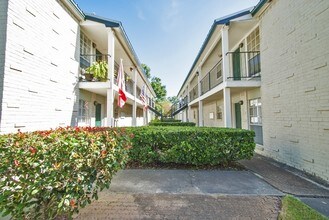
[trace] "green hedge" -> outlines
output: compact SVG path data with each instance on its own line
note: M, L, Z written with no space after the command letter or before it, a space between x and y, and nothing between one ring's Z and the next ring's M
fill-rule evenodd
M129 130L134 134L134 138L132 140L132 148L129 152L129 157L132 162L136 162L144 164L160 162L167 163L172 163L198 165L213 165L224 164L243 159L250 159L253 154L255 146L254 139L254 132L252 131L239 129L217 128L193 127L144 127L140 128L130 128Z
M196 124L193 122L151 122L150 121L149 126L189 126L194 127Z
M123 167L127 161L128 153L131 144L129 135L123 130L104 128L78 128L61 128L49 131L41 131L30 133L23 133L19 132L15 134L1 135L0 140L0 214L9 214L15 219L52 219L61 214L67 215L71 215L81 207L86 206L93 199L97 199L98 191L109 187L110 182L114 173Z
M181 120L179 120L171 118L162 118L162 122L181 122Z

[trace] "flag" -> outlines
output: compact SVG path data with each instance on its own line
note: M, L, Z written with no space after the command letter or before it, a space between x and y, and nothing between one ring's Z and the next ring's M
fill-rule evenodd
M118 73L117 82L119 88L118 99L118 105L121 109L123 107L127 99L125 93L125 80L124 76L123 63L122 59L121 59Z
M146 88L145 84L144 84L141 91L140 97L144 105L144 107L146 110L148 105L147 104L146 89Z

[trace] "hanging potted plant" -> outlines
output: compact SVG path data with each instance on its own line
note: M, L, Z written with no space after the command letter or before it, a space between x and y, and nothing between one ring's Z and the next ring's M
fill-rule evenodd
M107 81L108 65L106 61L95 61L90 67L86 68L86 72L85 75L87 80L88 80L86 75L89 74L93 76L91 77L95 80L100 81Z

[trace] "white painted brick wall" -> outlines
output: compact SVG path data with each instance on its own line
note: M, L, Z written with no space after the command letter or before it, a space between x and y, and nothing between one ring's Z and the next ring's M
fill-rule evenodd
M292 0L275 0L262 16L260 20L262 79L263 124L264 142L264 149L261 153L320 177L329 182L329 73L329 24L329 0L302 0L298 1Z
M19 127L22 131L54 128L60 126L74 125L77 113L78 88L79 44L79 27L78 23L57 1L49 0L33 0L29 1L19 0L9 0L8 5L7 38L5 64L4 82L1 117L1 133L15 132Z

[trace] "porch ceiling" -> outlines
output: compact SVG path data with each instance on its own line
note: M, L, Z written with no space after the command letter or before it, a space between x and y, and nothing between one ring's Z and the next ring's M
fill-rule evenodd
M110 28L106 28L104 24L88 20L86 20L81 24L81 28L84 33L96 44L96 48L103 54L108 54L108 33L110 30ZM118 65L120 63L120 59L123 59L123 63L124 69L125 72L132 77L131 70L130 72L130 67L134 67L135 66L126 52L126 51L121 44L122 40L116 33L115 49L114 54L115 52L115 61Z
M257 22L255 19L248 19L250 20L236 21L232 21L230 22L229 35L229 50L230 50L238 44L252 29L252 28L256 26Z

